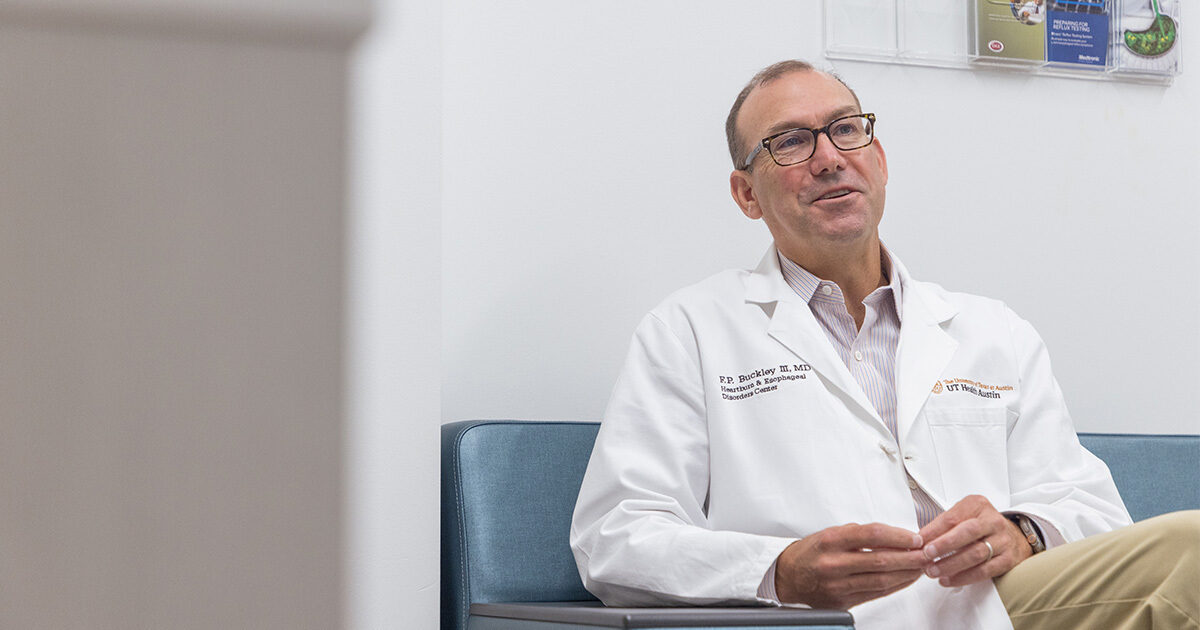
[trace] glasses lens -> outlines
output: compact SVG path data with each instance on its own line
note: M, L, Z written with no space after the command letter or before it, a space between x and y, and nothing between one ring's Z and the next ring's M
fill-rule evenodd
M798 129L783 134L773 139L770 144L770 153L777 163L785 166L806 160L813 154L815 141L812 131L805 129Z
M828 136L836 147L843 150L849 150L862 147L871 143L873 138L873 126L870 120L861 114L836 120L828 126Z

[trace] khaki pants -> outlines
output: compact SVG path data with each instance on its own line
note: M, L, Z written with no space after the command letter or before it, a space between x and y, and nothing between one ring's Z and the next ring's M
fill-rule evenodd
M1200 630L1200 510L1173 513L1142 521L1131 526L1061 546L1030 558L1005 575L994 580L1016 630L1069 629L1133 630L1138 629Z

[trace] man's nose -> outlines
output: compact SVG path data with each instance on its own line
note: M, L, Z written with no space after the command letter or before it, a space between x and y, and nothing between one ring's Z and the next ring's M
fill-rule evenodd
M826 132L820 132L816 135L813 155L808 162L813 173L818 174L839 170L844 167L844 157L841 151L835 147Z

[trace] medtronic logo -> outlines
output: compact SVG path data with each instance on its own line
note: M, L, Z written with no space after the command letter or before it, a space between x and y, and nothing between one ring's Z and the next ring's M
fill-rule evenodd
M1004 49L1004 45L1002 41L996 40L991 40L988 44L988 48L993 52L1002 52Z

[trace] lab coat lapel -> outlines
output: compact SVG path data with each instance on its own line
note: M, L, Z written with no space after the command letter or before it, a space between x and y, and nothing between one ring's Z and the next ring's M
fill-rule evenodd
M808 306L786 283L779 266L777 251L772 246L749 279L747 285L747 300L764 306L771 317L767 333L810 366L816 374L845 400L851 402L874 420L887 433L886 425L838 355Z
M958 343L943 327L958 311L926 287L913 281L899 261L893 257L893 264L901 275L902 287L902 322L896 362L897 436L902 441L958 347Z

